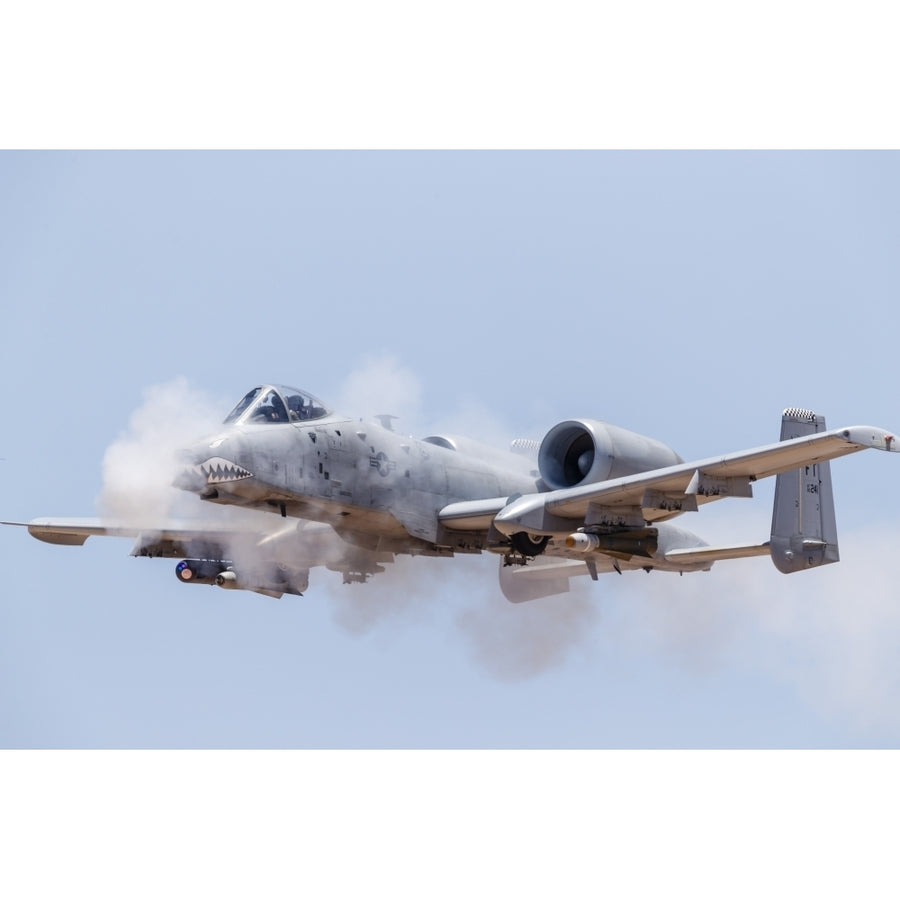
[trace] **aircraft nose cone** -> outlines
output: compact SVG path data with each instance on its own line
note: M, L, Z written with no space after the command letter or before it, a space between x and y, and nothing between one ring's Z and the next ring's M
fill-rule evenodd
M240 481L253 477L253 473L230 456L241 458L239 442L234 439L220 437L210 441L204 441L183 450L178 455L183 468L174 481L173 485L184 490L200 493L206 492L217 485Z

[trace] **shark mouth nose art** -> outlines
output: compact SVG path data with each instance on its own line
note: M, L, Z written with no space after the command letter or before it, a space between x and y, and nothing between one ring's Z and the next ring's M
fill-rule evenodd
M233 462L221 457L213 457L193 467L193 473L201 477L207 484L212 485L238 481L253 477L253 473Z

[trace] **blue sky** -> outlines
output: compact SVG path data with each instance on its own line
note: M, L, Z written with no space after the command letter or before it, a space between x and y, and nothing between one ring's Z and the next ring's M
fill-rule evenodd
M110 447L151 441L160 416L187 399L223 416L247 389L265 380L294 384L355 415L398 412L398 429L421 435L443 428L503 442L514 436L538 437L570 415L602 419L660 438L688 460L777 440L782 408L801 404L825 414L830 425L871 424L900 429L895 387L900 157L888 152L559 152L3 153L0 157L0 366L9 401L0 443L0 518L93 515L104 484L104 457ZM764 559L719 563L710 575L616 575L532 606L510 607L499 594L495 559L410 562L366 586L344 586L333 572L314 571L306 597L279 600L177 583L171 562L130 559L128 540L92 539L81 549L44 546L16 528L0 530L4 585L0 599L0 747L584 748L647 747L895 747L900 739L900 615L895 608L900 469L886 454L867 453L833 463L842 562L816 572L783 577ZM773 486L759 483L754 501L725 501L680 521L710 541L766 538Z

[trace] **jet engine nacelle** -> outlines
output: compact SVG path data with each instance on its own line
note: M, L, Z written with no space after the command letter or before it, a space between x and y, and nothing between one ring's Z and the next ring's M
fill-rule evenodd
M551 428L542 441L538 456L540 474L548 487L554 490L603 481L682 463L680 456L668 446L654 439L597 420L579 419L564 421Z

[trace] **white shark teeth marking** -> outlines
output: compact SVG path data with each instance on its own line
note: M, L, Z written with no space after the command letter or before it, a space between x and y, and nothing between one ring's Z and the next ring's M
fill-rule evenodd
M199 472L206 480L207 484L217 484L242 480L248 478L253 477L253 473L231 461L220 457L213 457L198 466Z

